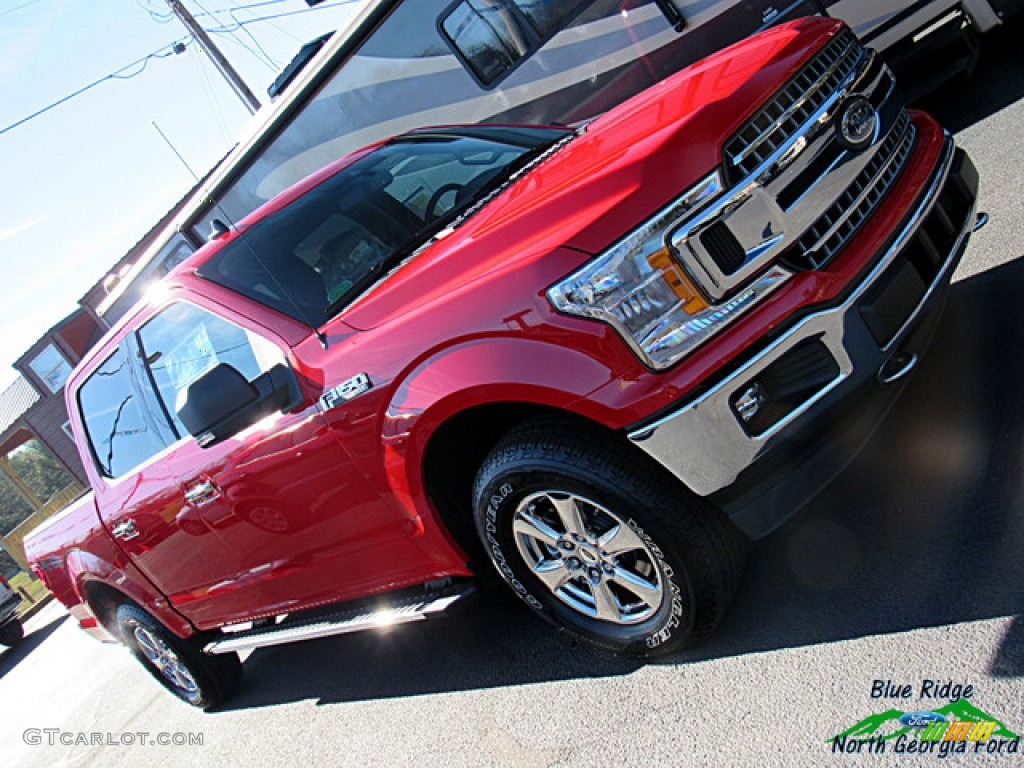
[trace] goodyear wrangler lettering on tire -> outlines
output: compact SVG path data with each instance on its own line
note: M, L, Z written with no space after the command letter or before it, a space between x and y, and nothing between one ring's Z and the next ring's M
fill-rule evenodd
M478 472L473 495L477 530L498 573L525 602L558 627L600 647L630 656L644 657L672 653L713 629L734 593L741 569L742 552L739 537L717 510L680 493L680 488L648 465L630 446L617 442L601 429L586 424L545 421L519 426L495 447Z
M520 598L537 611L543 611L543 605L527 591L526 587L518 580L508 563L495 536L498 527L495 522L498 507L513 491L512 486L506 483L499 488L498 494L492 495L488 508L485 540L492 559L499 572Z
M646 639L646 646L653 650L669 641L675 629L680 626L683 609L683 602L680 589L673 579L675 575L670 565L664 561L664 557L659 548L633 519L629 519L627 523L635 533L646 541L653 554L660 560L668 582L671 595L671 617L665 627Z

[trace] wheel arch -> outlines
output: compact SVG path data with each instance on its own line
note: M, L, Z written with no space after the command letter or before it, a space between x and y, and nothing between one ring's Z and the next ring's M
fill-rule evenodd
M104 630L116 640L120 640L115 617L117 607L122 604L132 604L147 612L178 637L186 638L195 633L195 629L167 601L130 562L122 563L122 567L118 567L115 556L105 557L82 550L77 550L69 554L66 562L68 575L83 606L71 608L72 613L85 631L92 632L98 627L101 639L110 640L101 636Z
M123 592L103 582L94 580L89 580L84 582L81 589L82 595L89 609L103 628L112 636L119 641L121 640L116 618L117 610L121 605L129 604L142 608L138 603Z
M478 471L493 448L516 427L528 421L560 423L567 429L579 429L602 439L630 446L626 437L594 420L569 410L534 402L511 401L478 405L453 414L434 430L423 453L422 472L424 489L446 530L467 555L473 571L480 574L488 559L477 535L472 512L473 485Z
M543 338L503 334L464 339L438 350L408 369L392 382L381 430L382 460L391 492L419 515L433 516L473 566L483 552L477 545L469 506L473 479L486 454L515 425L527 419L549 417L613 424L616 416L605 407L588 401L586 396L617 377L613 366L589 351ZM417 500L426 497L426 508Z

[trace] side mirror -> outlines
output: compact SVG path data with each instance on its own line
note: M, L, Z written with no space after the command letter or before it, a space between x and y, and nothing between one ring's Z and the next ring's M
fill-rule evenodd
M186 391L185 402L178 411L179 419L202 447L209 447L237 433L273 413L292 410L302 403L302 397L294 371L282 364L277 365L250 382L235 368L225 363L220 363L190 384Z

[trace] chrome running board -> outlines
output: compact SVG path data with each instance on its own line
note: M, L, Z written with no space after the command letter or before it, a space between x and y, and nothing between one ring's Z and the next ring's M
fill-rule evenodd
M203 650L209 654L221 654L374 629L383 629L402 624L419 621L443 612L475 591L471 583L448 588L444 593L420 594L369 609L365 605L300 621L287 620L270 627L259 627L239 632L227 632L221 637L207 644Z

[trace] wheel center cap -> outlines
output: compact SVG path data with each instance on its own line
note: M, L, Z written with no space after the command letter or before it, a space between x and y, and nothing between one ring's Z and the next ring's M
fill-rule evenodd
M598 554L592 550L586 547L581 547L579 551L583 561L588 564L597 564L600 560Z

